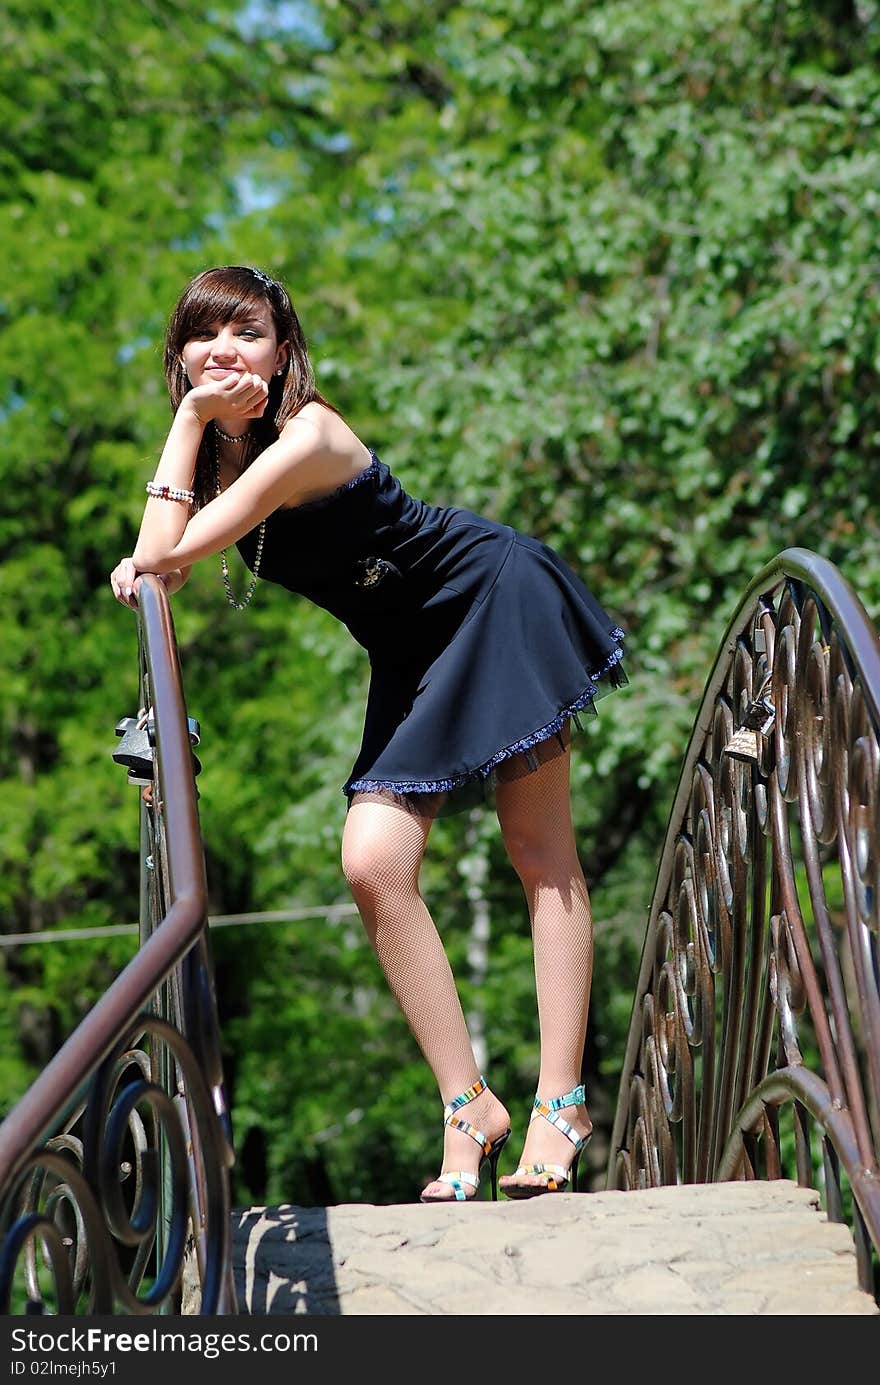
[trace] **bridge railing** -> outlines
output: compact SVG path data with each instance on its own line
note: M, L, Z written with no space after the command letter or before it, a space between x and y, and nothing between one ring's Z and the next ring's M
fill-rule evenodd
M231 1221L229 1171L233 1156L222 1070L207 925L207 894L195 788L192 722L188 724L168 596L160 580L146 575L139 586L141 715L120 724L117 760L128 765L129 781L141 787L141 939L137 953L0 1126L0 1312L108 1313L179 1312L184 1261L197 1267L202 1314L235 1312L230 1255Z
M790 1177L821 1191L828 1218L849 1223L855 1237L860 1287L877 1295L880 1213L880 641L856 593L833 565L805 549L788 549L757 574L731 620L704 691L674 799L652 900L612 1136L607 1186L626 1188L722 1180Z

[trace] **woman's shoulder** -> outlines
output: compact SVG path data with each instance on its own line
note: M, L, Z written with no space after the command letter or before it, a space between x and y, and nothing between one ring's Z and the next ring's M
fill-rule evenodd
M312 444L307 464L299 467L297 492L282 509L319 499L356 477L371 465L372 453L340 415L317 401L309 401L282 428L280 438L301 438L305 432L311 436Z
M318 401L308 401L281 429L281 436L289 436L306 429L314 435L316 449L341 457L348 455L353 459L369 453L369 449L340 414Z

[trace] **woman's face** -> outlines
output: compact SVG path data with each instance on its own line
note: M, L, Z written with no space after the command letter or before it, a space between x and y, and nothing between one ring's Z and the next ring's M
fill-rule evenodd
M277 341L272 315L268 305L256 305L246 311L246 316L225 323L213 322L189 340L183 348L181 358L191 385L195 387L223 380L246 372L258 374L267 381L284 367L288 358L288 345Z

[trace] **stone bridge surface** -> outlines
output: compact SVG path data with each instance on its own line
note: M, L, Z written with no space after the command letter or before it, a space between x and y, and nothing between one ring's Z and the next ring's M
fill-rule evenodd
M287 1205L234 1212L234 1262L239 1311L256 1315L880 1315L873 1297L858 1288L855 1252L849 1228L827 1221L816 1193L788 1181L696 1185L629 1192L547 1195L527 1201L479 1201L467 1204L345 1204L318 1209ZM197 1300L190 1291L182 1311L197 1311Z

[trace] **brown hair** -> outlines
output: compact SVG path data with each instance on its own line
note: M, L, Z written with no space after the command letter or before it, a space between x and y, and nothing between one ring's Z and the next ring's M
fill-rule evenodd
M174 308L165 334L164 365L172 409L174 413L191 386L181 358L184 345L216 322L223 324L248 316L256 307L268 304L278 342L289 342L288 360L281 375L271 378L267 406L261 418L252 421L251 431L253 438L251 457L256 456L277 439L284 424L308 402L316 401L339 412L317 389L303 329L285 287L261 271L243 266L224 266L206 270L190 281ZM205 504L214 495L210 453L203 438L197 458L194 486L197 506Z

